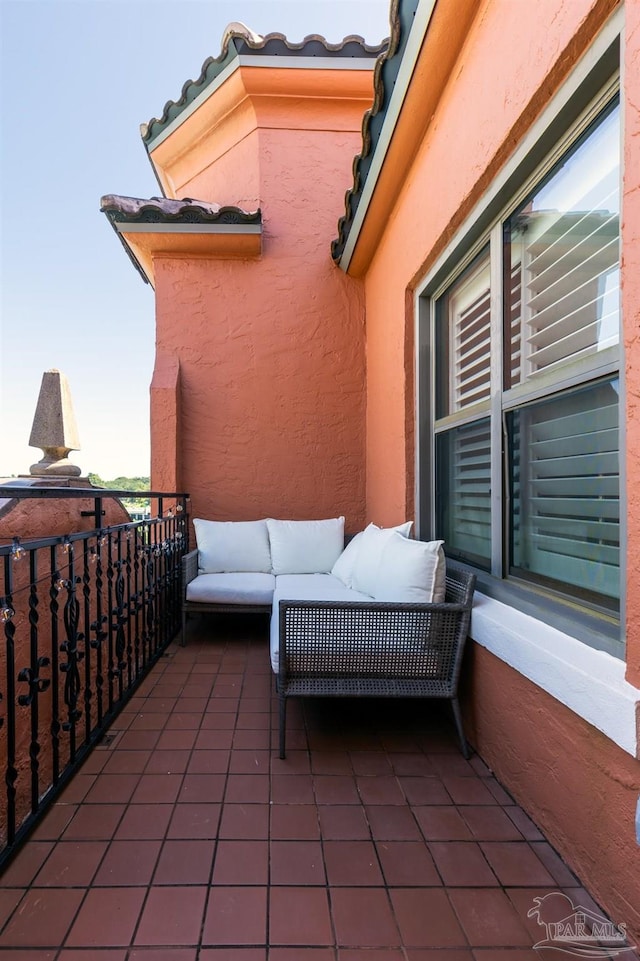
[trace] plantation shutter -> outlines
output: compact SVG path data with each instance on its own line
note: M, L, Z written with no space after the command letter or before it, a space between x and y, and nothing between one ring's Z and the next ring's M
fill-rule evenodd
M562 398L523 409L512 416L512 493L514 501L514 564L531 572L614 598L619 597L619 504L618 405L617 380L576 392Z

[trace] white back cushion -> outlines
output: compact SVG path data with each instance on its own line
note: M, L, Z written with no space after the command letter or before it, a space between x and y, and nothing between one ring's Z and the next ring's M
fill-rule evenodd
M444 601L446 586L446 562L441 540L427 542L411 540L394 533L387 541L382 552L373 596L379 601L410 602L427 603Z
M351 582L350 586L359 591L374 596L377 580L378 568L380 564L382 552L389 538L396 534L407 539L413 522L409 521L404 524L394 528L379 528L371 523L363 532L356 549L351 576Z
M329 573L344 547L344 517L319 520L301 521L266 519L270 543L272 568L273 574L314 573Z
M271 560L268 531L266 520L223 522L197 519L193 520L199 554L198 562L200 573L242 572L271 572Z

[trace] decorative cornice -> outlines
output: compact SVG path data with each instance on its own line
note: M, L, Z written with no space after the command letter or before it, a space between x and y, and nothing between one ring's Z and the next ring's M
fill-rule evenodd
M282 33L273 33L263 36L256 34L242 23L234 22L227 26L223 35L221 53L215 58L210 57L204 62L198 80L188 80L183 86L181 96L177 101L167 101L160 118L153 118L141 126L142 139L148 150L150 144L239 56L320 58L333 57L348 60L355 58L373 59L379 56L388 44L386 40L377 45L368 45L363 38L357 35L350 35L338 43L329 43L322 35L312 34L299 43L291 43Z
M170 224L261 224L261 210L257 210L249 212L235 206L223 206L189 198L175 199L156 197L141 199L115 195L107 195L101 198L101 212L105 213L112 224L122 223L131 224L139 223Z
M362 125L362 150L354 159L352 168L353 172L353 185L345 194L345 213L338 222L338 238L333 241L331 247L332 256L336 264L341 259L362 194L365 181L369 172L396 79L399 71L418 0L392 0L390 10L390 38L386 50L378 57L374 69L374 100L372 106L364 115Z

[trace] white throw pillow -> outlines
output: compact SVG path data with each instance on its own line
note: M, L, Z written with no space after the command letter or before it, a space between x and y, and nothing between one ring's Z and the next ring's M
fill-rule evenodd
M373 596L377 581L377 576L383 549L390 537L396 534L407 539L413 522L409 521L404 524L394 528L379 528L371 523L362 533L362 537L359 541L353 567L350 586L359 591Z
M349 588L353 588L353 573L364 534L368 528L356 534L346 546L344 550L332 568L331 574L341 580L344 585ZM388 530L396 531L408 537L410 533L413 521L408 522ZM369 528L380 530L376 525L370 523Z
M271 558L266 520L222 522L205 520L196 518L193 522L199 554L199 573L248 572L271 573Z
M446 586L446 562L441 540L427 542L411 540L395 534L387 540L383 549L373 596L376 600L387 601L427 603L444 601Z
M344 516L336 518L306 521L279 520L268 518L266 522L268 529L271 553L272 573L277 574L312 573L329 573L344 547Z

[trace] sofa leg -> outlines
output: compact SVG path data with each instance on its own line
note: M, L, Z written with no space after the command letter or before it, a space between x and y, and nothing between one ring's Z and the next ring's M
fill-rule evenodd
M471 749L466 739L464 732L461 713L459 703L457 697L452 697L451 702L452 708L457 731L463 756L467 759L471 756Z
M282 692L279 694L279 755L280 759L285 759L286 717L286 698Z

